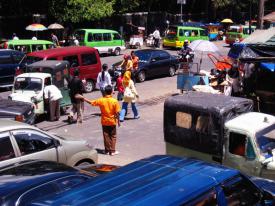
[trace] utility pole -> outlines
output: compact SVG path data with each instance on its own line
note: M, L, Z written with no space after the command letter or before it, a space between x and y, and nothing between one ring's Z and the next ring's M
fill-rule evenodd
M251 34L252 33L251 28L252 21L251 23L252 19L251 21L252 16L251 18L252 13L251 15L252 11L252 2L251 1L253 0L249 0L249 34Z
M264 6L265 0L259 0L259 8L258 12L257 27L258 29L262 29L263 27L263 22L264 10Z
M177 4L178 4L182 5L180 6L181 10L180 22L183 23L183 14L182 9L183 5L182 7L183 3L185 5L186 4L186 0L177 0Z

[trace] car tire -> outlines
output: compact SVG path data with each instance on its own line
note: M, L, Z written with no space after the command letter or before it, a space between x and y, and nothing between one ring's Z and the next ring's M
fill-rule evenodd
M91 80L87 80L85 87L85 92L88 93L92 92L95 88L95 83Z
M117 56L121 55L120 54L120 48L116 48L114 51L114 55Z
M169 69L169 76L172 77L175 75L176 70L174 66L170 66Z
M86 165L95 164L95 162L93 160L89 159L83 159L85 160L81 160L74 165L77 166L82 166Z
M138 82L144 82L146 78L146 75L144 71L140 71L137 75L137 78Z

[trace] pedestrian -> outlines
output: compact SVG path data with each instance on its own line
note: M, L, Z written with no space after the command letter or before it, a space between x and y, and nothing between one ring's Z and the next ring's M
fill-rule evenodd
M53 41L54 47L59 47L60 46L59 43L57 36L53 33L51 33L52 43Z
M117 99L118 101L122 101L123 99L124 94L123 79L123 73L120 73L117 79L116 85L118 93L117 94Z
M52 121L58 121L60 117L60 106L59 102L63 97L60 90L55 86L56 85L51 84L51 80L50 78L46 78L45 80L44 97L46 101L47 105L47 112L49 116L49 120Z
M130 71L126 71L123 77L124 94L122 106L122 111L121 109L119 120L120 118L120 122L123 122L127 111L128 104L131 103L132 110L134 114L134 119L139 119L140 117L135 103L137 98L139 98L139 96L137 92L133 82L131 79L131 73Z
M132 71L133 65L133 63L130 56L127 54L126 53L123 57L123 59L122 63L118 66L121 67L123 71Z
M74 35L73 37L73 42L75 46L79 46L79 41Z
M68 118L69 123L73 123L74 121L74 115L77 114L77 117L76 122L78 123L82 123L83 121L84 102L83 101L81 98L78 98L78 95L82 95L84 91L84 86L82 81L80 80L79 75L79 71L80 70L76 69L74 71L74 76L69 82L68 86L70 91L69 93L72 104L72 110L69 115Z
M16 34L17 33L13 33L12 38L14 40L19 40L19 39Z
M160 39L161 39L160 34L158 27L156 27L155 31L153 33L154 43L154 45L157 49L159 47Z
M110 75L108 71L108 66L107 64L103 64L102 67L102 71L98 74L97 79L97 87L101 92L103 97L105 94L105 88L107 85L111 85L111 79Z
M134 82L135 83L137 71L138 71L139 57L135 55L134 51L131 51L131 58L133 65L133 67L131 77Z
M84 101L85 101L93 106L99 106L101 111L101 121L103 133L105 152L103 153L108 154L112 156L120 153L116 150L116 140L117 138L116 125L120 126L119 119L120 106L117 100L112 97L113 88L110 84L105 87L105 91L106 95L105 96L95 100L89 100L83 97Z

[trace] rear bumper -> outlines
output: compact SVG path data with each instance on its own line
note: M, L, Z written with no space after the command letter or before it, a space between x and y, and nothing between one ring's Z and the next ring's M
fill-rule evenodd
M163 42L163 46L168 47L178 48L182 48L183 47L183 43L185 42L179 41L175 41L173 42L165 40Z

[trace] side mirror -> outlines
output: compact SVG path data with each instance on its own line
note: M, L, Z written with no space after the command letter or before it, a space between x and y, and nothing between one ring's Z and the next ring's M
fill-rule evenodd
M150 60L152 61L150 62L156 62L156 59L154 58Z
M59 141L59 140L54 139L53 142L55 148L56 146L56 148L60 146L61 145Z

